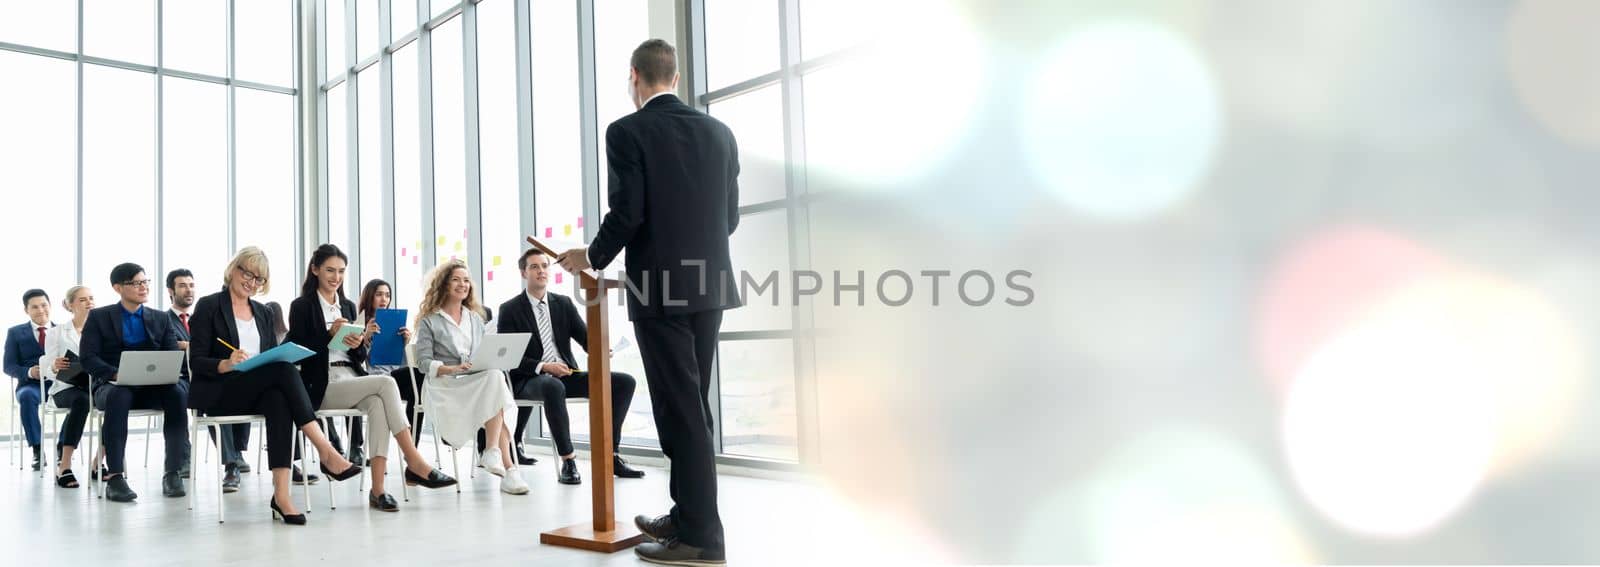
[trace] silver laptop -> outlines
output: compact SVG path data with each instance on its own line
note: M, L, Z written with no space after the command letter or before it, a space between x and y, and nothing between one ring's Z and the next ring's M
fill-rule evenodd
M508 333L504 334L485 334L478 349L471 358L472 371L497 370L508 371L518 367L532 337L532 333Z
M123 386L143 386L175 384L180 380L180 370L184 360L184 351L126 351L121 356L116 384Z

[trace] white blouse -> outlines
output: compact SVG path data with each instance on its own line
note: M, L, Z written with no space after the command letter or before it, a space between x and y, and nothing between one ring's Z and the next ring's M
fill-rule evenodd
M330 304L323 301L319 291L317 297L318 301L322 308L326 329L331 331L333 327L333 322L343 316L338 299L336 294L334 303ZM347 351L338 351L330 349L328 360L330 363L337 362L352 362ZM353 322L347 323L347 325L356 324Z
M259 355L261 351L261 335L253 320L247 320L235 318L240 341L237 347L251 356Z
M64 357L70 351L81 354L80 344L81 338L81 332L69 324L53 326L47 330L46 335L45 354L40 357L39 362L40 372L44 379L54 380L57 374L53 367L56 358ZM71 387L68 383L60 381L54 381L50 391L52 396Z

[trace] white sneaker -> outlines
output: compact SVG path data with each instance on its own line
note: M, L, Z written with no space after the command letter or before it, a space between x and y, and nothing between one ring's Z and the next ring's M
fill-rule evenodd
M498 448L491 448L482 452L479 458L479 465L493 475L503 477L506 475L506 470L503 465L502 454Z
M503 476L500 488L502 492L514 495L522 495L528 493L529 488L517 469L513 468Z

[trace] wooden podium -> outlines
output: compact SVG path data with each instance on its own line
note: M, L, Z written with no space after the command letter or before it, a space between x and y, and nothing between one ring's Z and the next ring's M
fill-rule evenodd
M612 431L612 398L610 368L607 292L620 286L618 281L581 273L576 275L580 280L588 325L589 385L592 511L592 521L540 533L540 543L610 553L636 546L643 542L645 537L631 522L619 523L615 521L614 466L613 436L621 433ZM559 254L532 237L526 240L553 260Z

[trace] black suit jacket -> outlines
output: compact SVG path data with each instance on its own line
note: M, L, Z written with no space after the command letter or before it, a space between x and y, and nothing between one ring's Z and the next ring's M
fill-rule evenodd
M609 175L608 200L610 206L588 251L595 269L603 269L626 247L626 273L640 293L627 289L630 320L738 307L741 303L729 253L729 237L738 225L738 162L736 141L730 129L719 121L682 103L675 95L665 95L649 101L641 110L615 121L607 128L606 141Z
M191 335L191 363L194 375L187 407L205 412L215 405L221 396L226 379L218 371L219 364L232 356L232 350L217 340L221 339L231 345L239 346L239 333L228 292L224 290L201 298L195 305L190 321ZM259 352L264 352L277 346L274 324L265 305L251 299L250 304L254 324L260 337Z
M501 315L497 327L499 333L533 333L518 367L509 372L512 378L531 378L537 375L538 364L543 360L544 351L531 301L524 291L501 305L499 310ZM553 334L558 354L565 364L576 371L579 367L570 347L572 340L576 340L587 352L587 327L571 299L563 295L547 292L546 299L549 306Z
M301 375L311 399L313 407L319 407L327 389L329 378L329 352L328 345L331 339L323 311L320 297L313 296L301 296L290 303L287 341L296 343L314 352L314 355L303 360L299 364ZM363 345L347 351L359 375L367 356L367 346ZM341 297L339 301L341 317L353 322L356 318L356 308L353 302Z
M178 341L190 341L191 336L189 330L186 329L178 313L170 309L166 311L170 318L170 322L176 332ZM191 326L193 317L191 313Z
M137 345L130 347L125 344L122 323L123 309L119 301L110 305L93 309L88 316L80 343L83 368L90 374L96 388L107 385L118 372L121 355L127 351L178 351L177 338L171 320L166 312L147 307L143 307L143 322L147 336ZM187 369L183 369L180 377L187 379Z

